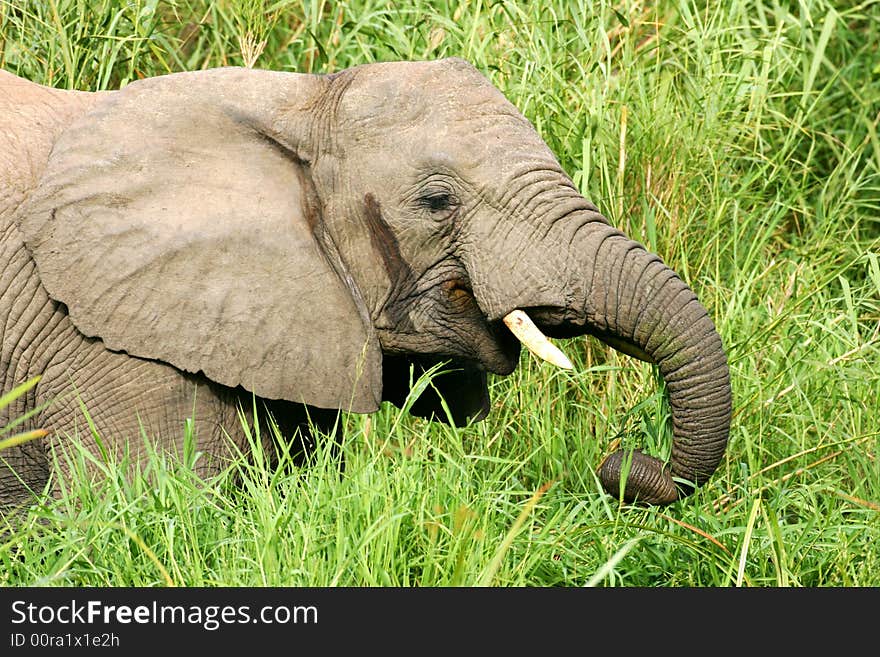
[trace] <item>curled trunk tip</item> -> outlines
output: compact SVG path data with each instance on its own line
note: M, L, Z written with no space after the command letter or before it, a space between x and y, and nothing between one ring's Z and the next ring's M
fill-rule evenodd
M679 495L676 485L673 480L669 466L658 459L637 450L627 450L621 449L607 456L600 465L598 473L601 484L608 494L617 497L622 496L624 502L651 505L667 505L677 500ZM624 490L620 490L621 480L624 480Z

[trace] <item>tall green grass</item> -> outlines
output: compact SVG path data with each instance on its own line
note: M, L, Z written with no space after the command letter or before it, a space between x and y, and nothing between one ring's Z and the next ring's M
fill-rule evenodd
M493 410L488 420L462 429L427 423L389 407L370 417L345 416L344 474L332 450L320 448L307 468L239 464L207 483L194 478L190 465L155 456L145 476L131 476L127 463L104 463L95 482L73 448L74 475L60 499L35 508L0 543L0 583L7 585L401 585L880 586L880 171L880 2L798 2L569 2L414 2L401 9L382 2L312 2L47 0L43 2L0 1L0 67L61 88L114 89L136 78L214 66L243 65L302 72L327 72L370 61L461 56L475 64L531 119L576 183L616 224L657 252L688 281L713 315L729 353L735 403L730 448L716 476L692 497L663 510L625 507L601 493L593 471L615 440L638 443L661 455L668 451L665 403L652 368L610 351L588 338L563 345L577 365L574 373L555 372L525 355L515 374L492 382Z

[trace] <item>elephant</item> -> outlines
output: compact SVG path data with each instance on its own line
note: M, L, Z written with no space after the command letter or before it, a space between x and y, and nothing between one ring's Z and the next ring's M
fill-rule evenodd
M199 475L211 475L247 446L240 413L262 427L274 421L282 436L308 444L317 433L333 432L340 412L373 413L383 401L404 405L414 377L444 363L443 372L410 408L420 417L463 425L483 419L490 409L487 375L508 376L519 363L521 344L563 366L570 365L550 340L591 335L622 352L656 365L666 384L674 438L668 463L638 450L617 451L599 464L598 477L607 492L644 505L665 505L687 496L711 477L725 454L731 423L731 386L727 356L715 324L692 290L663 260L616 228L582 195L532 124L486 77L464 59L368 63L325 75L229 67L173 73L135 81L116 91L90 92L53 89L0 70L0 322L3 326L0 377L3 391L39 375L39 383L0 415L0 425L28 413L25 427L46 429L47 436L0 452L0 504L19 505L44 488L63 460L52 457L74 432L92 449L128 446L141 459L146 438L158 449L180 452L187 419L196 427Z

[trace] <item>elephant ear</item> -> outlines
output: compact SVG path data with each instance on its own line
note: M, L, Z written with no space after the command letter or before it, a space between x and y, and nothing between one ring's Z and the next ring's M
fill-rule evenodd
M101 339L109 349L164 362L230 387L241 386L259 396L362 412L375 411L381 398L381 353L360 294L349 277L329 236L323 230L320 199L312 180L306 143L312 130L309 114L327 81L317 77L241 69L222 69L147 79L110 94L59 138L32 201L19 212L19 225L49 295L67 306L71 320L82 334Z

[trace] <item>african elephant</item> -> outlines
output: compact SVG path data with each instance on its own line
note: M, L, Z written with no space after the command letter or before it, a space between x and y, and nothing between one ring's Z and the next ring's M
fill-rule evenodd
M484 417L489 408L487 373L510 374L518 362L520 343L511 331L527 315L523 331L555 337L591 334L626 353L657 364L667 384L674 434L670 465L637 451L627 463L626 499L653 504L671 503L711 477L722 458L730 431L731 393L726 355L713 323L691 289L657 257L616 229L582 196L529 121L475 68L461 59L367 64L325 76L230 68L171 74L135 82L118 91L95 93L54 90L0 71L0 321L3 325L0 382L4 391L39 373L41 382L0 421L40 407L28 422L51 431L48 437L0 453L0 503L18 503L45 485L60 437L75 431L88 440L80 404L85 404L105 441L150 436L161 449L179 449L185 418L195 418L202 473L214 473L231 453L224 431L242 447L245 443L237 414L242 406L254 422L273 417L285 436L308 434L308 418L322 431L333 425L338 409L369 414L385 400L401 405L414 374L447 360L450 371L414 404L413 413L443 420L441 394L456 425ZM607 490L617 496L623 452L605 459L598 474Z

